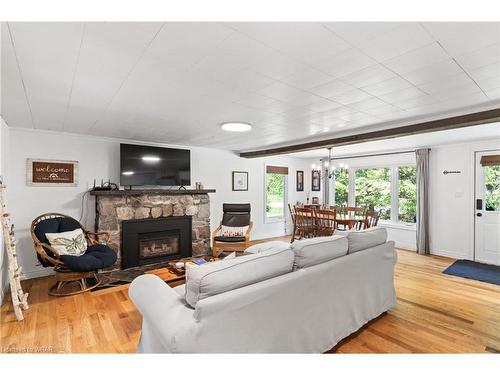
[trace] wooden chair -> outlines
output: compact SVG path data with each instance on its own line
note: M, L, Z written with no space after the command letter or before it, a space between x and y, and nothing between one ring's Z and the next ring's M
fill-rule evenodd
M217 257L224 251L234 251L243 252L249 247L250 241L250 233L253 225L250 214L251 208L249 203L241 204L235 204L223 203L223 218L220 224L212 233L212 256ZM220 233L223 225L231 227L244 227L248 226L248 228L242 236L224 236Z
M379 212L372 210L367 210L365 214L365 218L363 224L363 229L367 229L372 227L376 227L378 225L379 217L380 217Z
M326 209L318 209L314 211L315 217L315 236L321 237L322 236L332 236L337 226L336 219L336 210Z
M307 238L314 237L314 228L315 230L314 221L314 210L310 208L302 207L295 207L296 234L300 240L302 238Z
M293 243L296 238L296 229L295 206L293 206L290 204L288 204L290 215L292 222L292 234L291 241L289 242Z
M106 232L95 233L85 230L78 221L71 217L60 213L46 213L35 218L31 225L31 233L38 259L44 267L54 267L56 283L49 290L49 295L58 296L66 296L78 294L93 289L99 285L100 281L97 274L98 270L104 268L112 266L117 261L117 256L116 252L105 244L98 242L101 236L106 244L109 240L110 234ZM86 252L81 256L62 255L54 248L50 244L45 233L57 233L75 230L79 228L83 230L88 246ZM91 286L87 284L89 280L94 280ZM76 285L78 290L73 290Z

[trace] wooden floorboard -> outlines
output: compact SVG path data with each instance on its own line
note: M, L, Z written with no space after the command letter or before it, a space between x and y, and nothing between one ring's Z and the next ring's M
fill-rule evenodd
M395 279L397 294L397 307L385 313L339 343L329 353L500 353L500 286L480 282L443 274L443 270L452 263L452 259L435 256L421 256L409 251L398 250L398 261L396 266ZM10 301L10 296L6 296L0 310L0 352L105 353L134 353L139 339L141 326L141 317L128 297L128 285L72 296L58 298L47 295L48 286L53 283L52 276L24 281L22 286L29 294L30 308L24 312L25 320L20 322L16 320Z

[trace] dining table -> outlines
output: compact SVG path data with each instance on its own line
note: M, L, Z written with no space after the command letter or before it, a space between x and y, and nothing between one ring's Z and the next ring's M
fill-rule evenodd
M358 223L361 228L365 220L365 216L357 214L353 211L344 212L336 211L336 218L337 226L341 225L348 228L349 230L358 226ZM334 210L332 210L326 208L322 210L330 210L333 215ZM306 217L310 215L305 214ZM306 207L306 205L303 206Z
M365 219L364 215L356 215L352 212L346 213L348 214L337 213L336 217L337 225L341 225L346 226L350 229L357 227L359 223L362 226L365 220Z

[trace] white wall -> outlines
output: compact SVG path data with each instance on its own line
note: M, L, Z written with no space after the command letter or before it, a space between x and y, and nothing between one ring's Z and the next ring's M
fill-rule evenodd
M47 270L38 265L29 232L32 219L39 215L48 212L63 212L78 219L81 213L82 197L85 191L92 187L94 178L98 181L110 178L113 183L119 181L119 148L120 140L24 129L10 128L11 149L9 182L11 187L9 198L10 207L16 228L16 235L19 241L19 259L27 278L45 275ZM206 188L215 188L218 192L210 194L211 204L211 225L214 229L222 218L222 203L227 202L251 203L254 226L252 240L285 235L285 223L264 223L264 190L265 164L289 166L288 191L288 201L294 204L298 201L305 201L305 192L296 192L296 170L305 170L305 191L310 190L310 174L309 163L305 160L295 158L277 157L254 159L243 159L231 152L213 149L195 147L191 148L192 182L201 181ZM78 187L30 187L26 185L26 158L39 158L69 160L79 161ZM232 192L231 175L232 170L249 172L249 192ZM85 207L87 213L83 221L87 227L93 228L94 200L91 196L86 200Z
M3 181L7 186L8 182L7 175L8 167L9 145L9 129L3 119L0 116L0 175ZM7 262L4 243L2 230L0 228L0 305L3 298L3 296L7 286L8 274L7 266ZM4 198L7 202L7 195L8 194L4 193Z
M478 151L491 150L500 150L500 137L489 141L474 142L434 147L430 150L430 245L432 253L449 257L473 260L474 242L474 170L475 164L474 153ZM459 170L461 174L443 174L443 170Z

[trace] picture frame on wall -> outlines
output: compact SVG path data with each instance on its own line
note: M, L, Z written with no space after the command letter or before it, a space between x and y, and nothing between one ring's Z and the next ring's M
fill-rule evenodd
M55 160L47 159L27 159L27 186L49 186L76 187L78 184L78 161Z
M296 191L300 192L303 191L304 191L304 171L299 171L299 169L296 173Z
M248 172L240 171L233 171L232 174L232 190L235 191L248 191Z
M319 170L314 170L312 171L312 175L311 190L314 191L320 191L321 189L321 175Z

